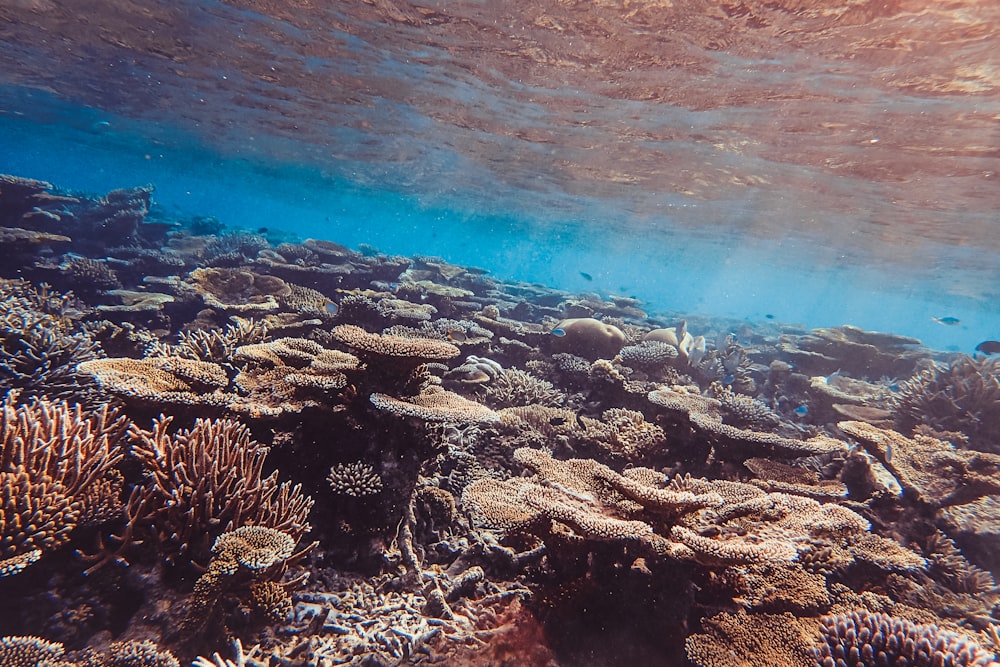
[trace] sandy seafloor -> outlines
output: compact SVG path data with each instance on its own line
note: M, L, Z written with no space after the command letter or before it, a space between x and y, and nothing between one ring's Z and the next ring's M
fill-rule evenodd
M4 391L0 565L0 656L4 665L622 665L996 664L1000 554L1000 364L990 356L932 349L913 337L844 325L811 329L765 317L749 320L650 309L641 299L519 282L433 257L389 255L353 239L297 238L276 228L234 229L211 217L176 217L154 207L155 189L140 187L86 195L30 178L0 176L1 315L0 382Z

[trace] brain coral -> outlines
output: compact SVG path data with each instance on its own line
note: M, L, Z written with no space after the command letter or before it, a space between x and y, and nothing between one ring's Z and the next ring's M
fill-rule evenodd
M593 360L601 358L610 359L619 353L626 341L626 335L617 327L593 318L570 318L561 321L554 326L553 331L557 332L561 331L564 335L553 337L553 349L559 352L567 352Z

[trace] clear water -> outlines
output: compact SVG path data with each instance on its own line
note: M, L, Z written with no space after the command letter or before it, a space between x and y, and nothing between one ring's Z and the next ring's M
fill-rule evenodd
M1000 78L996 53L999 9L991 3L856 2L843 6L820 2L446 3L125 2L8 0L0 10L0 170L94 192L153 182L158 204L183 215L213 215L230 226L280 228L300 236L374 245L390 253L435 255L488 269L499 276L641 298L652 308L827 326L845 323L914 335L933 347L966 351L1000 332L998 233ZM958 317L960 325L943 328L932 317Z

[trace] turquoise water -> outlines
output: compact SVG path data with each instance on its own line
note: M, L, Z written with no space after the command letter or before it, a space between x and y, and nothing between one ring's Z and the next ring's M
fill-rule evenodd
M757 6L722 21L714 4L691 8L674 26L652 6L621 13L609 7L518 9L515 3L485 10L474 3L434 9L338 6L304 9L192 1L173 6L121 6L119 15L85 3L61 10L45 2L16 2L5 10L4 86L0 90L0 170L94 193L152 182L157 204L174 216L212 216L233 227L274 229L402 254L431 255L487 269L502 278L540 282L562 289L636 296L652 310L783 321L813 327L845 324L912 335L937 348L969 352L982 340L1000 336L996 135L1000 96L987 56L992 9L978 5L933 16L905 8L855 7L821 16L794 4ZM582 30L589 21L605 26L607 42ZM657 19L673 27L648 43ZM942 326L931 318L957 317L957 326ZM937 33L952 36L945 47L930 39ZM75 31L72 17L93 17ZM44 35L67 46L54 50Z

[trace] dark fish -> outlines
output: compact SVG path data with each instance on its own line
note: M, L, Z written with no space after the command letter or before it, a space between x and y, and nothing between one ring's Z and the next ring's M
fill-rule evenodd
M769 319L773 319L776 317L772 314L769 313L765 315L765 318L771 320Z
M587 430L587 427L582 418L582 413L577 413L575 417L577 425L583 430Z
M984 354L990 355L1000 353L1000 341L988 340L981 343L975 347L975 350Z
M960 320L957 318L948 316L939 318L935 317L932 317L931 320L937 323L948 326L954 326L959 324Z
M261 227L257 230L258 234L267 234L270 230L266 227Z
M593 279L592 275L588 273L581 271L579 273L585 280L592 281Z
M466 332L460 329L450 329L447 334L448 341L459 342L465 342L468 338Z
M564 417L554 417L549 420L550 425L555 426L560 426L565 424L568 420Z

